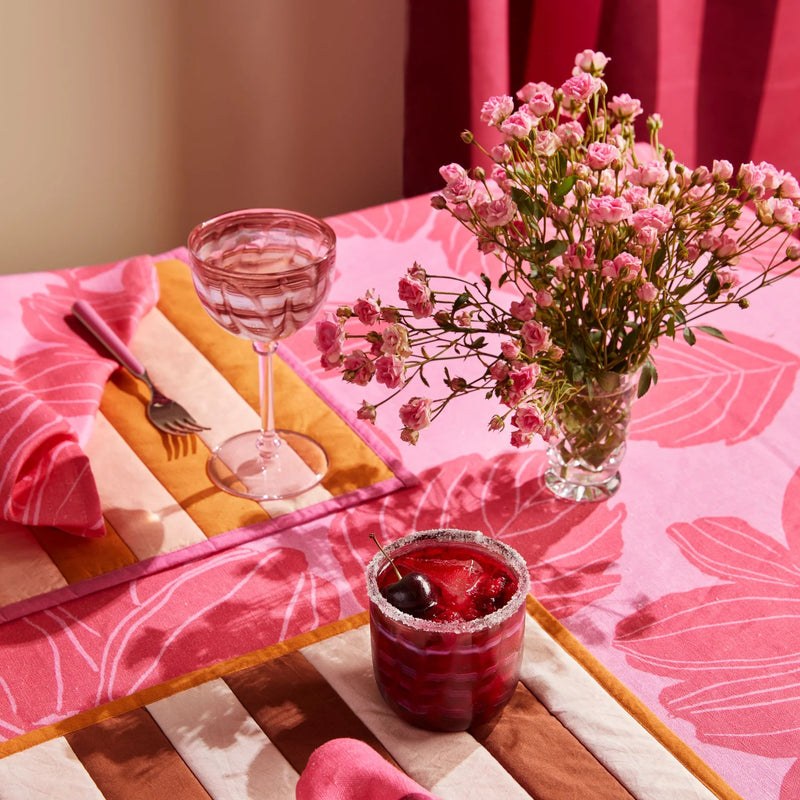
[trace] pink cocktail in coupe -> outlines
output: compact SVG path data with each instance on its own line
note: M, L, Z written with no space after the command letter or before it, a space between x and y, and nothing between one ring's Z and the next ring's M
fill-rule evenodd
M491 719L508 702L519 680L529 579L526 563L517 552L505 544L476 532L445 529L415 533L393 542L375 556L366 569L374 675L383 698L398 716L417 726L433 730L458 731Z

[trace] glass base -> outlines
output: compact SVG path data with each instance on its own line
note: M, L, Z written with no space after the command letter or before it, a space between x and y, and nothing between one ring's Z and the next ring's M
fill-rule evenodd
M321 482L329 468L329 459L324 449L312 439L300 433L284 430L276 430L281 443L273 454L261 459L258 454L258 442L261 431L251 431L239 434L225 441L212 452L208 465L208 473L213 482L226 492L240 497L257 500L276 500L294 497L307 491Z
M619 471L604 480L597 480L597 476L585 476L591 480L572 479L562 476L557 470L549 469L545 473L544 479L547 487L557 497L575 502L596 502L605 500L613 496L621 486L621 479Z

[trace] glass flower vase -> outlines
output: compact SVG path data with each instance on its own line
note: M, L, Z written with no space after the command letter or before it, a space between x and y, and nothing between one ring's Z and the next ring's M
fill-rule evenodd
M619 468L624 457L633 401L636 397L640 372L623 374L607 373L583 388L562 405L557 415L558 428L550 441L548 449L548 465L545 475L545 484L556 497L578 502L593 502L609 498L618 490L621 481Z

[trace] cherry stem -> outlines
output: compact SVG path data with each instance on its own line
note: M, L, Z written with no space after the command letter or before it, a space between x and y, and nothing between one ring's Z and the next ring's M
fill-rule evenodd
M395 564L393 560L384 549L374 534L370 533L369 536L376 544L380 551L389 562L394 570L398 578L398 580L402 580L402 576L399 570Z

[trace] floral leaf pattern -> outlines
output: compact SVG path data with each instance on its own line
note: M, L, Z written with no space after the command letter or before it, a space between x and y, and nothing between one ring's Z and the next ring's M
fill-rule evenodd
M800 469L787 486L783 511L788 547L737 518L708 518L670 525L667 532L687 560L719 583L661 597L620 622L616 630L615 645L635 668L669 678L673 681L659 696L668 712L694 724L699 740L764 756L796 758L800 748L800 543ZM796 797L798 765L785 777L782 798Z
M364 567L376 551L367 534L373 532L387 542L411 531L449 527L479 531L504 541L519 550L530 566L532 582L531 592L557 617L564 618L613 591L621 579L613 567L622 550L621 527L625 514L622 506L610 508L606 505L582 506L563 503L554 499L541 480L545 460L541 454L505 454L489 462L476 455L447 463L420 476L420 485L385 497L379 502L345 511L334 517L329 534L331 547L351 585L361 586ZM386 527L385 520L399 518L406 519L405 531ZM362 586L356 597L366 606L366 591Z
M729 342L710 336L703 336L694 347L666 339L655 354L659 375L658 385L634 404L631 438L656 441L660 446L681 448L716 442L733 445L757 436L767 428L791 394L800 364L798 356L777 345L742 334L728 334Z

